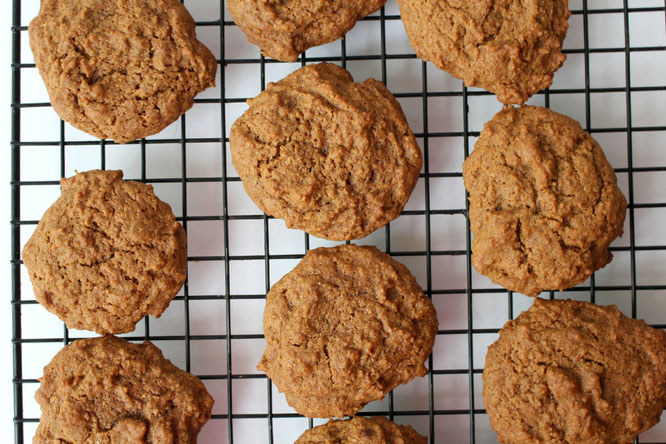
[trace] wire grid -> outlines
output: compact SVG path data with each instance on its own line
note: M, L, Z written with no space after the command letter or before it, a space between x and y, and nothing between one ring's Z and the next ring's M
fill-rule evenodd
M264 374L235 371L232 365L232 352L252 340L263 340L262 334L233 333L232 324L245 320L233 306L236 301L262 301L275 278L272 260L299 260L315 241L306 234L302 234L303 251L296 254L278 254L271 252L270 244L276 240L272 225L273 218L258 214L233 214L229 207L229 200L238 188L229 189L241 180L228 169L228 104L244 104L246 98L227 97L225 70L232 66L259 66L260 90L267 84L267 67L277 62L259 55L251 58L226 58L225 35L236 31L235 24L224 17L225 1L219 0L220 20L196 22L199 29L219 29L220 60L219 67L220 98L196 98L196 104L219 105L221 137L191 137L186 129L189 114L180 118L180 134L173 138L150 138L131 143L140 151L140 174L136 179L155 185L167 184L180 189L182 215L177 218L185 228L201 222L221 222L222 236L221 250L215 253L188 256L189 278L176 301L182 301L184 334L176 335L155 330L155 320L143 320L143 334L125 335L130 339L184 344L184 369L191 371L200 355L194 348L195 341L224 343L226 358L224 371L206 374L194 371L208 385L216 381L222 384L227 399L215 399L225 413L214 412L211 422L223 422L218 432L208 434L211 442L251 442L236 433L241 420L265 420L262 442L277 442L281 433L275 426L281 419L300 418L296 413L275 411L276 391ZM437 346L428 361L427 392L418 408L401 408L392 392L382 404L374 403L362 413L399 417L404 424L421 421L417 431L430 436L430 442L494 442L479 395L482 361L474 349L487 344L479 335L494 339L501 325L479 329L478 297L506 295L508 320L517 315L523 297L493 285L478 285L471 263L469 220L465 190L459 192L464 207L441 209L431 191L433 181L447 178L462 183L460 168L450 172L433 169L433 144L462 139L462 156L466 158L479 131L473 131L469 119L472 97L491 95L481 90L461 87L429 92L429 77L440 74L410 52L397 54L387 51L387 25L399 20L399 14L387 13L388 6L361 21L380 23L379 54L347 55L347 37L334 44L340 47L340 56L311 56L309 51L300 56L300 64L329 61L347 68L348 62L379 61L382 80L386 85L391 61L412 60L420 64L421 92L394 92L401 103L414 98L421 101L422 131L414 131L423 149L424 167L419 179L423 186L423 208L404 210L402 217L417 216L424 220L425 241L423 249L392 248L394 221L378 233L381 248L404 263L414 258L425 261L421 281L427 296L433 298L440 312L451 307L455 296L461 297L466 325L461 328L449 328L451 324L441 322L437 340L447 344L450 337L463 338L467 364L438 369L432 362L443 349ZM594 276L586 283L568 292L549 292L548 297L576 297L596 302L599 292L630 292L630 306L626 310L635 318L638 313L639 294L648 291L663 295L666 285L640 284L637 266L637 252L666 252L666 244L636 245L636 210L666 208L666 195L661 194L661 201L644 203L635 201L635 178L638 174L666 172L666 165L634 166L634 136L638 133L654 133L664 139L666 127L662 116L657 125L632 125L632 93L650 93L655 95L666 90L666 77L659 86L631 86L631 58L640 53L665 54L665 45L634 47L630 45L630 16L639 13L655 15L663 22L666 11L666 3L636 7L623 0L614 8L592 9L587 6L594 0L582 0L581 7L572 10L572 18L583 18L583 47L564 50L568 56L582 55L584 59L584 88L555 87L537 94L547 108L556 97L573 94L584 95L584 127L597 137L607 134L626 141L626 167L615 168L619 176L625 175L628 208L625 244L612 247L615 254L628 254L630 281L621 285L597 285ZM116 145L108 141L72 140L67 137L66 123L59 121L59 140L34 141L31 134L21 134L21 114L27 109L49 107L48 102L23 102L21 95L22 73L35 69L34 63L25 63L21 58L22 42L27 41L27 23L21 21L22 0L13 0L12 52L11 219L12 313L14 416L15 443L23 443L28 425L34 428L39 418L25 415L25 393L36 390L37 378L24 377L25 347L34 344L66 345L76 336L62 326L62 336L26 338L23 315L36 301L21 296L28 284L20 255L22 246L28 237L22 229L33 228L39 220L22 218L21 203L28 188L34 196L34 187L57 186L58 180L24 180L21 173L22 149L39 146L58 151L61 178L66 176L67 148L96 144L100 160L97 168L109 167L108 154ZM620 126L604 127L592 121L592 94L615 93L625 96L626 121ZM429 124L430 103L442 97L459 97L463 131L434 131ZM590 80L591 58L598 56L618 55L623 58L625 85L596 88ZM622 17L623 45L607 47L591 47L589 21L607 13ZM213 145L221 157L220 174L215 177L198 177L187 172L188 145ZM259 223L263 229L263 254L234 254L230 245L230 224ZM223 305L224 334L196 334L190 319L191 307L200 301ZM235 265L244 261L263 261L264 293L235 295L232 283ZM209 215L188 214L188 187L210 182L220 190L221 214ZM179 145L180 177L149 177L150 149L169 144ZM440 216L464 217L464 248L433 248L433 234ZM233 411L238 399L236 381L258 381L265 383L266 407L262 413ZM223 263L223 288L207 295L193 290L192 266L208 262ZM466 381L466 408L440 408L435 388L440 378L456 376ZM433 282L442 270L432 262L456 257L464 261L464 288L439 289ZM462 418L465 423L453 428L439 427L439 421L450 417ZM666 318L662 317L651 324L657 328L666 328ZM664 441L666 432L654 435ZM309 428L319 422L307 420ZM261 311L253 314L260 319Z

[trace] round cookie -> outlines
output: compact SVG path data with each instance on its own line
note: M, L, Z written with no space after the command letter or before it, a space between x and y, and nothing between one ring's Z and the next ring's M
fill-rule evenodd
M71 178L61 179L62 195L45 213L23 251L23 260L27 268L37 301L65 322L69 328L92 330L102 334L134 331L136 323L148 314L159 317L185 282L187 262L186 239L183 227L176 221L169 205L159 200L153 192L152 186L132 181L124 182L122 171L104 171L97 170L77 174Z
M235 22L245 33L250 42L260 47L265 55L281 61L296 61L300 53L311 47L335 41L352 28L358 20L378 10L387 0L290 0L276 1L254 0L228 0L227 5L230 13Z
M370 401L379 400L394 388L426 373L424 363L432 349L438 325L435 309L406 267L373 247L352 245L312 249L295 268L272 287L267 297L263 323L267 347L257 368L267 374L297 412L308 417L341 417L354 414Z
M301 229L313 235L333 240L346 240L364 237L399 216L415 185L422 165L421 152L399 104L383 84L373 79L356 84L347 71L333 64L323 63L303 67L275 84L270 83L263 93L248 101L250 108L231 126L230 145L233 164L241 178L246 192L265 213L285 220L287 227Z
M432 62L439 68L464 81L467 86L477 86L497 94L498 100L506 104L522 104L533 94L551 85L554 73L567 58L562 52L562 44L568 28L567 20L570 14L566 0L482 0L475 1L453 0L444 2L436 0L398 0L402 19L412 46L420 59Z
M463 165L463 178L469 197L469 218L474 237L472 244L472 263L476 269L507 289L534 296L545 290L566 289L586 280L589 275L608 264L613 257L607 247L614 239L622 234L627 202L616 184L616 176L596 141L573 119L544 108L527 106L519 108L506 108L495 115L484 127L472 153Z
M42 0L39 13L29 25L29 38L36 65L46 85L52 106L61 118L79 129L99 138L107 138L123 143L157 133L173 122L193 105L194 96L214 84L217 62L209 50L196 39L195 22L179 0Z
M200 430L210 417L214 401L200 380L193 375L178 368L165 358L160 350L149 342L134 344L113 336L76 340L61 350L45 368L40 387L35 396L43 412L32 444L63 442L108 444L117 443L195 443Z
M362 417L358 416L348 420L332 420L325 424L313 428L305 432L293 444L414 444L427 444L427 438L419 434L410 426L399 425L383 417Z
M616 444L632 443L637 435L657 423L666 405L666 332L649 327L644 321L626 318L615 306L602 307L586 302L537 299L531 308L504 326L497 341L488 348L483 376L483 399L491 424L502 443L521 444L526 442Z

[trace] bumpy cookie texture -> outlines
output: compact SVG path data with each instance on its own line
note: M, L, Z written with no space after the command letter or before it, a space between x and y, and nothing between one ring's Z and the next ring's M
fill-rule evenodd
M313 235L334 240L346 240L364 237L399 216L415 185L422 165L421 153L399 104L383 84L373 79L356 84L347 71L333 64L323 63L302 68L275 84L271 83L257 98L248 101L250 107L231 127L230 146L233 163L241 178L246 192L265 213L285 220L288 227L301 229Z
M469 193L471 229L474 235L472 263L476 269L507 289L534 296L544 290L567 289L583 281L595 271L609 263L613 257L607 246L622 234L627 202L616 184L616 176L596 141L572 119L546 109L529 107L503 109L486 124L473 151L463 166L464 183Z
M406 267L375 248L345 245L332 248L321 248L310 251L296 267L272 287L268 295L264 315L264 331L267 347L257 368L266 372L296 411L308 417L341 417L354 414L370 401L381 399L392 389L426 373L424 362L431 351L437 330L438 322L434 308Z
M264 54L282 61L296 61L300 53L311 47L335 41L352 28L358 20L379 9L387 0L228 0L227 4L230 13L235 22L245 33L250 42L259 46Z
M96 171L84 172L61 181L62 195L45 213L23 251L23 260L28 270L37 301L48 310L57 315L71 328L92 330L102 334L134 331L136 322L148 314L159 317L184 283L187 260L185 232L174 216L169 205L159 200L153 192L152 186L132 181L124 182L122 171Z
M467 86L478 86L497 94L499 100L506 104L522 104L534 93L551 85L554 73L567 58L560 50L568 28L567 20L570 14L566 0L447 0L398 0L402 19L412 46L419 57L432 62L439 68L464 81Z
M194 444L200 430L210 417L213 400L200 380L193 375L177 368L152 343L134 344L113 336L79 340L63 348L45 368L40 387L35 396L42 410L40 423L33 440L33 444L78 443L110 444L125 443L153 443Z
M214 56L196 37L194 21L182 4L176 0L42 0L39 14L29 25L30 43L38 69L45 83L52 105L60 117L74 126L96 137L113 139L117 142L123 143L157 133L173 122L193 105L194 96L214 84L217 64Z
M313 428L302 434L294 444L427 444L427 438L419 434L410 426L398 425L384 417L355 417L349 420L332 420L325 424Z
M626 318L615 306L602 307L586 302L536 299L532 308L504 326L497 341L488 348L483 376L483 399L493 428L498 434L500 442L508 444L533 442L552 443L625 444L633 441L637 435L657 423L666 405L666 332L650 328L644 321Z

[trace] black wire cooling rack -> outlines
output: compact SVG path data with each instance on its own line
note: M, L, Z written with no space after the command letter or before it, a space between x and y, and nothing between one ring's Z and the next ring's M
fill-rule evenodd
M300 238L300 253L277 254L270 248L278 235L271 225L274 219L261 215L230 212L229 199L239 192L239 178L230 173L228 148L229 104L243 104L246 98L228 97L225 71L235 66L258 66L258 77L247 82L258 82L262 91L267 84L267 68L278 62L259 55L248 58L228 58L225 36L239 31L225 13L224 1L186 0L185 5L199 3L219 8L220 19L197 22L198 31L219 32L219 98L198 98L195 103L218 107L220 137L192 137L187 116L180 119L180 134L174 138L150 138L128 144L139 151L140 167L137 179L158 186L166 184L180 193L181 222L186 230L201 222L217 222L223 240L214 254L189 255L190 277L176 301L183 304L183 334L154 330L155 320L143 320L143 332L128 335L129 339L157 341L160 345L182 343L183 368L194 371L206 384L221 387L211 423L221 424L204 442L252 442L238 433L261 424L259 443L283 442L283 421L300 418L296 413L277 409L277 391L262 373L239 372L231 363L238 350L251 341L261 341L261 333L234 333L232 326L246 318L233 306L240 301L263 301L275 274L274 261L300 259L314 241L305 233ZM405 210L402 216L422 223L425 239L417 242L421 249L395 248L394 221L373 238L383 250L419 269L424 292L435 301L440 315L458 306L458 323L440 322L437 345L428 362L430 369L422 385L420 402L405 405L394 392L362 413L382 415L413 425L433 443L466 442L475 443L496 442L487 420L480 396L483 353L502 325L487 326L477 311L493 297L495 310L506 310L508 320L521 311L520 296L492 285L480 285L471 266L470 235L464 189L454 187L465 207L441 208L432 192L433 181L450 180L462 184L461 166L442 170L433 159L442 150L455 150L461 160L468 155L481 127L472 127L469 116L473 107L484 106L474 100L490 94L455 83L447 89L430 87L432 80L446 75L418 60L412 52L396 53L387 47L387 27L399 22L398 8L387 6L362 21L378 24L378 50L367 54L348 53L349 36L336 43L340 54L314 58L309 50L300 57L300 64L328 61L345 66L368 60L379 64L380 80L387 84L395 61L412 60L420 72L420 91L394 93L402 103L418 103L413 111L423 123L414 130L424 152L424 168L420 180L422 203L419 208ZM584 81L575 87L556 85L534 97L546 108L575 97L584 109L578 117L584 127L595 136L619 145L627 164L614 165L629 202L624 240L611 249L626 258L625 281L596 282L596 277L566 293L551 293L545 297L574 297L600 303L616 301L610 295L622 295L625 313L645 318L642 298L666 299L666 282L644 282L642 253L666 262L666 239L637 240L638 228L645 227L645 210L666 209L666 191L644 202L635 183L645 175L666 174L666 161L633 165L641 133L663 140L652 149L666 149L666 116L657 116L655 125L637 124L633 116L637 94L651 94L653 100L665 102L666 75L655 85L633 85L633 59L651 57L662 74L666 63L666 44L634 44L631 26L638 15L649 15L649 22L665 28L666 5L664 1L626 0L609 1L579 0L571 3L572 19L582 27L581 45L564 49L569 58L581 57ZM22 217L22 207L38 190L59 185L57 180L26 180L21 173L26 163L43 161L21 152L38 146L58 154L61 178L65 176L69 150L78 147L95 151L99 157L98 168L109 168L108 155L118 146L108 141L80 140L67 137L66 124L60 121L59 138L36 142L32 134L22 133L22 116L28 109L50 107L49 103L22 101L22 76L36 73L34 64L21 59L27 40L28 18L22 16L22 6L37 0L13 0L12 42L11 227L13 386L15 443L24 443L38 422L31 397L41 370L26 372L26 348L41 344L65 345L76 337L64 327L60 336L36 338L29 334L28 310L37 302L21 293L28 285L20 254L29 232L39 221ZM263 254L235 254L230 245L230 225L252 223L262 225ZM259 294L235 294L233 283L235 265L248 260L263 264L264 291ZM206 215L188 214L188 189L201 183L218 188L220 214ZM199 177L188 172L189 146L210 146L221 158L219 174L214 177ZM220 319L222 334L198 334L191 318L192 307L203 301L218 305L225 316ZM151 150L176 145L181 166L180 177L154 177L150 174ZM433 131L433 109L440 98L456 98L463 130ZM613 94L622 104L623 123L610 126L595 119L594 103L599 94ZM219 264L223 278L217 291L197 291L191 267L206 262ZM263 384L267 406L254 412L234 410L242 394L241 381ZM223 344L221 371L202 374L195 369L201 345ZM589 74L612 58L619 61L625 84L597 87ZM608 16L617 27L615 44L598 46L592 24ZM462 260L463 280L452 289L438 284L447 260ZM444 247L434 241L434 231L455 220L462 230L456 231L460 248ZM439 355L455 342L465 358L448 366L437 366ZM463 402L461 407L439 402L447 393L440 386L456 389ZM666 328L666 310L649 320L655 328ZM666 441L666 427L649 436L650 442ZM313 426L313 421L301 419L298 427ZM654 219L647 224L663 224L663 219ZM252 314L260 319L261 311Z

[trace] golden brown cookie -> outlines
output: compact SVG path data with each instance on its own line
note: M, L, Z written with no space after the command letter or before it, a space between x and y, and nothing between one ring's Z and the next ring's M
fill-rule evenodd
M308 430L299 437L294 444L427 444L427 438L419 434L410 426L399 425L383 417L357 417L347 420L332 420L327 423Z
M35 396L43 412L32 444L60 443L131 444L148 443L195 443L200 430L210 417L214 401L200 380L193 375L178 368L165 358L160 350L151 343L135 344L113 336L78 340L62 349L45 368L40 387Z
M124 182L122 171L106 171L94 170L61 180L62 195L45 213L23 251L23 259L32 282L37 301L65 322L69 328L88 329L102 334L134 331L136 323L148 314L159 317L185 282L187 261L186 238L183 227L176 221L169 205L159 200L153 192L152 186L132 181Z
M497 94L498 100L506 104L522 104L534 93L551 85L554 73L567 58L560 50L568 28L567 20L570 14L566 0L451 0L447 1L431 0L398 0L402 18L411 44L418 56L424 60L433 62L437 67L464 81L467 86L478 86Z
M574 286L611 261L612 255L608 249L609 243L622 234L627 202L616 184L616 176L596 141L573 119L544 108L527 106L520 108L507 108L496 114L484 127L472 153L463 165L463 178L469 194L469 217L473 234L472 263L476 269L507 289L534 296L545 290L563 290Z
M323 63L304 67L275 84L271 83L259 96L248 101L250 108L231 126L230 145L233 164L241 178L246 192L261 209L268 214L285 220L288 227L301 229L313 235L334 240L346 240L364 237L399 216L417 181L422 162L421 152L399 104L383 84L373 79L356 84L347 71L333 64Z
M37 67L45 83L53 107L61 118L76 127L99 138L109 138L122 143L157 133L173 122L193 105L194 96L214 84L217 65L214 57L206 47L196 39L195 22L182 4L176 0L42 0L39 14L29 25L30 43Z
M235 22L245 33L249 41L259 47L265 55L283 61L296 61L300 53L311 47L335 41L352 28L358 20L378 10L387 0L284 0L280 1L270 0L228 0L227 5L230 13Z
M533 307L505 325L498 340L488 349L483 376L483 398L490 422L503 444L537 443L585 444L623 444L633 442L637 435L656 424L666 406L666 331L652 329L643 321L626 318L615 306L601 307L587 302L569 301L548 301L536 298Z
M390 390L426 373L424 362L432 349L438 325L435 309L406 267L373 247L352 245L310 250L299 264L272 287L267 297L264 315L264 330L267 346L258 368L269 376L297 412L308 417L341 417L354 414L370 401L382 399Z

